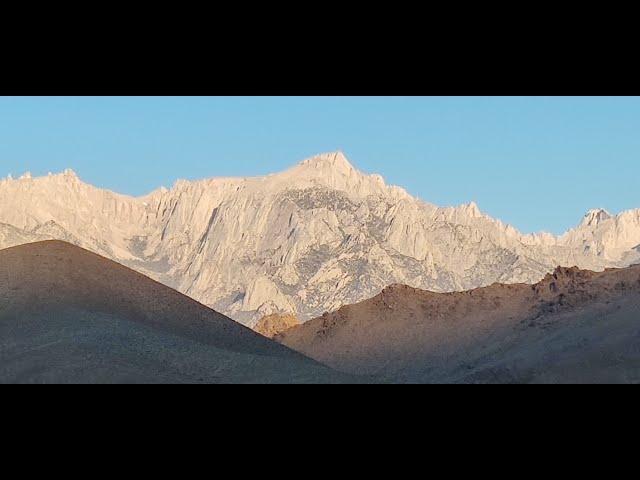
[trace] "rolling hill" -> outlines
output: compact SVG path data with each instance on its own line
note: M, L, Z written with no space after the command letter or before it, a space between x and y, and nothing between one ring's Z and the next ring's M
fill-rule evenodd
M352 377L338 373L263 337L222 315L171 289L112 261L62 241L46 241L0 250L0 383L330 383L351 381Z

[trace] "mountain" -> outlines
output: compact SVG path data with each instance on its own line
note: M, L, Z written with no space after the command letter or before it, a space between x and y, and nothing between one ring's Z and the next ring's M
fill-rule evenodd
M559 268L536 285L495 285L467 292L439 294L396 285L387 288L378 296L355 305L347 306L284 332L275 339L286 345L334 368L346 372L373 375L390 382L440 383L640 383L640 265L624 269L597 273L571 268Z
M324 383L345 382L353 378L336 372L269 340L179 293L123 266L75 246L60 241L47 241L0 250L0 383Z
M254 178L219 178L197 181L179 181L170 189L161 188L144 197L134 198L99 189L82 182L73 171L37 178L4 179L0 181L0 247L51 238L71 242L117 261L178 290L246 325L253 326L263 317L273 314L295 314L302 322L375 295L391 283L440 292L463 291L496 283L535 283L559 265L594 270L627 266L640 261L640 209L613 216L601 210L589 212L581 224L561 237L545 234L523 235L510 226L484 215L474 203L456 207L440 208L413 197L401 188L386 185L380 175L367 175L354 168L341 152L315 156L282 173Z

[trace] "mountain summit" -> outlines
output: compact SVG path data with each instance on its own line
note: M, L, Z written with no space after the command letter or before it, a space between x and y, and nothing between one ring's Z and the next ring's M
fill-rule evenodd
M314 156L281 173L252 178L217 178L198 181L179 181L170 189L161 189L138 199L56 176L0 182L0 248L39 240L60 239L83 247L124 264L252 327L263 317L276 314L294 314L302 321L376 295L391 283L440 292L467 290L495 283L535 283L560 265L594 270L627 266L640 261L640 210L626 211L612 218L602 210L590 215L577 227L559 238L548 234L524 235L513 228L483 214L475 203L454 207L441 208L412 197L400 187L387 185L381 176L363 173L354 167L340 151Z
M595 209L588 211L583 220L582 226L587 227L595 227L603 221L608 220L612 218L611 214L604 209Z
M335 152L325 153L303 160L299 165L303 167L307 167L319 170L332 170L344 173L348 173L356 170L346 157L340 150Z
M300 188L306 185L310 188L327 188L345 192L348 196L365 197L371 195L388 195L396 198L409 197L407 193L400 188L387 186L381 176L376 174L368 175L358 170L353 166L342 152L332 152L318 155L307 159L287 171L271 177L284 181L287 189L293 186Z

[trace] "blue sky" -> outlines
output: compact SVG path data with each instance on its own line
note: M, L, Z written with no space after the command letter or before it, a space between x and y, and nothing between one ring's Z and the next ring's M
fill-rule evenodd
M476 201L482 210L526 232L544 230L559 233L578 223L587 209L603 207L613 212L640 207L640 98L636 97L0 97L0 176L30 172L37 175L73 168L84 181L124 193L143 194L161 185L170 186L178 177L191 179L215 176L255 175L280 171L315 153L342 150L360 170L382 174L389 183L400 185L425 200L442 206Z

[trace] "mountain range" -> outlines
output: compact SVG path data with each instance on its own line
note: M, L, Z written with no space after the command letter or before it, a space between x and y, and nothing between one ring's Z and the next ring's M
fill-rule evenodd
M0 248L53 239L64 240L112 259L179 291L245 325L253 327L265 316L293 313L302 322L377 295L389 285L398 284L435 292L456 292L499 284L536 283L560 266L602 271L607 268L622 268L640 262L640 210L627 211L614 216L601 209L589 211L577 227L558 237L547 233L522 234L514 228L482 213L474 203L445 208L426 203L396 186L388 186L381 176L364 174L353 167L341 152L317 155L282 173L253 178L215 178L197 181L178 180L171 189L162 188L142 197L125 196L84 183L72 170L37 178L28 175L0 180Z

